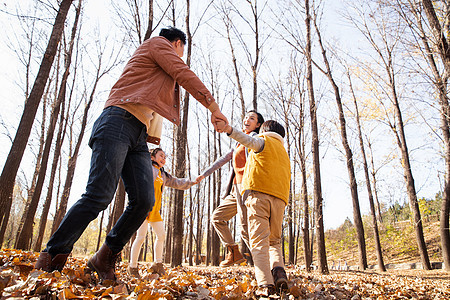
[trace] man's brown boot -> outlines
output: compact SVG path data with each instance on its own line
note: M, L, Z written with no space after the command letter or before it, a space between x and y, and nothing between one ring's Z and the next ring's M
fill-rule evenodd
M35 264L34 268L36 269L40 269L47 272L51 272L56 270L61 272L65 264L70 253L64 254L58 254L54 257L52 258L49 252L40 252L40 254Z
M220 264L221 267L226 267L231 266L235 264L239 264L245 261L245 259L241 253L240 253L238 245L233 245L231 246L227 246L227 254L225 258Z
M115 270L115 264L119 257L120 259L120 253L114 254L108 246L104 243L100 249L89 259L87 263L88 267L96 271L98 275L101 280L109 280L116 281Z

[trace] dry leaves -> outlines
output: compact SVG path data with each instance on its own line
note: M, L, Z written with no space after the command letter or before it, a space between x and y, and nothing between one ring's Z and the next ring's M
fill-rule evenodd
M91 272L86 266L86 259L70 257L63 272L47 273L33 268L38 253L6 249L0 252L0 291L2 298L33 299L192 299L255 299L256 282L253 275L253 268L245 266L227 268L211 267L187 267L167 268L167 275L160 277L150 272L150 265L144 264L140 266L141 280L129 277L126 272L127 262L121 262L117 268L118 282L100 284L95 273ZM345 271L332 271L330 275L322 275L316 272L307 273L296 268L287 268L291 285L287 294L270 297L276 299L345 299L357 300L368 299L450 299L450 275L442 270L429 271L411 270L412 271L382 273Z

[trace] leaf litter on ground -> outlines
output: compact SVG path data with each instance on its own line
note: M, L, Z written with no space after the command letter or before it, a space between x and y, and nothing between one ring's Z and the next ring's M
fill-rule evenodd
M162 299L256 299L254 292L257 286L252 267L246 265L224 268L209 266L181 266L173 268L166 266L167 274L161 277L157 274L153 274L148 263L139 264L141 279L130 277L126 270L128 262L120 262L116 267L117 282L100 282L95 273L86 267L87 258L69 257L65 269L49 273L32 268L39 254L35 252L10 249L3 249L0 253L0 291L2 299ZM286 267L289 279L289 290L285 293L271 296L270 299L349 299L353 300L376 299L450 299L450 273L440 270L425 271L421 270L398 270L386 272L368 271L332 271L326 276L316 271L307 272L295 266Z

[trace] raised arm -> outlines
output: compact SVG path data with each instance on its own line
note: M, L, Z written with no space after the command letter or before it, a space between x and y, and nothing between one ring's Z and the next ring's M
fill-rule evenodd
M176 189L182 190L186 190L196 184L196 182L192 181L188 178L179 178L175 177L168 173L164 171L163 179L166 187L170 187Z
M195 182L198 183L206 177L210 176L213 173L220 168L226 163L230 161L231 161L233 155L234 149L232 149L232 150L219 158L212 164L207 168L196 178Z
M264 145L265 143L264 139L257 136L252 136L248 135L243 132L232 127L228 125L226 125L223 131L225 132L232 138L249 149L251 149L255 151L256 152L260 152L264 149Z

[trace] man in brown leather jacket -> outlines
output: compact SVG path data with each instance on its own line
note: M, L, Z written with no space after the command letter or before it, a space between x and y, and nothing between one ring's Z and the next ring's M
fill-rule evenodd
M211 112L211 121L215 129L220 132L228 121L222 113L211 94L201 81L182 60L186 38L185 34L178 29L172 27L161 30L160 36L149 39L139 46L125 67L123 73L112 88L103 112L94 124L89 142L92 152L90 171L86 191L67 213L56 232L52 236L38 258L35 267L49 272L62 269L74 245L90 222L103 210L107 208L113 197L120 177L122 177L128 196L128 204L124 212L107 236L101 248L88 262L88 266L97 272L101 280L115 280L115 263L122 249L147 216L154 203L154 196L151 161L146 140L159 144L158 133L161 127L162 116L179 126L180 120L180 107L179 84ZM157 135L149 138L147 132Z

